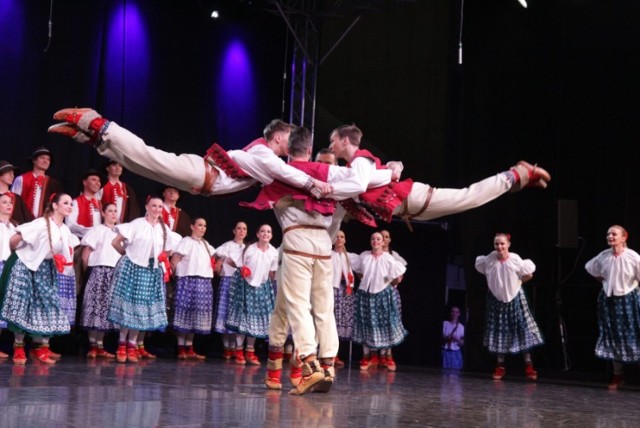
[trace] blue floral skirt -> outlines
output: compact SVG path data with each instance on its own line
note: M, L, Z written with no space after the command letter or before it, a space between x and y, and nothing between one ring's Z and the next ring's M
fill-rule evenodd
M188 333L209 334L212 328L213 296L212 279L195 276L188 276L186 277L179 277L177 280L174 303L175 311L173 326L175 330Z
M636 288L625 296L615 296L607 297L604 291L600 292L598 299L598 319L599 335L595 349L595 355L600 358L628 363L640 361L640 290Z
M70 324L67 316L60 307L60 301L58 293L58 273L51 259L44 260L36 271L30 271L13 252L5 264L0 282L0 287L2 291L2 301L0 311L0 318L7 321L9 328L16 332L42 336L62 335L70 333Z
M401 316L398 307L397 300L394 296L393 287L389 286L381 292L373 294L359 289L356 294L355 307L355 321L353 330L352 341L365 345L372 349L382 349L396 346L404 341L408 333L402 323Z
M355 304L355 300L356 298L354 288L351 295L348 295L345 290L344 282L342 282L340 288L334 288L334 312L338 335L341 340L351 340L353 331Z
M226 326L228 329L234 332L258 338L268 338L269 326L271 317L275 304L275 297L270 279L268 279L258 287L254 287L247 283L241 276L238 270L233 277L229 295L229 302Z
M75 325L77 300L76 291L76 280L75 275L71 275L71 276L58 273L58 293L60 301L60 306L67 316L71 326Z
M154 268L153 259L149 259L149 265L145 267L134 264L126 255L121 258L116 266L112 282L112 298L107 319L120 327L145 331L162 330L168 325L165 302L165 287L163 281L163 273L159 267Z
M117 326L107 320L108 313L111 303L112 292L111 285L115 269L108 266L95 266L91 268L84 294L81 321L81 325L86 329L102 331L108 331L117 330Z
M215 331L222 334L230 334L235 333L226 327L227 317L228 317L229 295L232 284L232 280L233 276L222 276L220 280L219 285L215 326Z
M485 326L484 344L491 353L512 354L523 352L544 343L541 333L529 307L524 291L520 289L516 297L507 303L500 302L489 292L487 296L486 321Z

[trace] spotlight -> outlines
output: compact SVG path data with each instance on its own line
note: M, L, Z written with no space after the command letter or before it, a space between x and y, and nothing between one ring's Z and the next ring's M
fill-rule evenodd
M527 8L527 4L526 0L518 0L518 2L523 6L521 7Z
M220 17L219 11L217 10L213 10L211 13L211 18L216 19Z

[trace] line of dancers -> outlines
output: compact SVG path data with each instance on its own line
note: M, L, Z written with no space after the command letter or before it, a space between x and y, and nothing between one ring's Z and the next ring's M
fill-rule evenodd
M263 138L257 139L243 150L226 151L214 144L205 156L187 154L178 155L149 146L137 136L90 109L61 109L53 115L60 123L50 127L50 132L66 135L96 148L103 155L134 172L181 190L211 195L227 194L250 187L257 181L264 186L256 201L246 204L255 209L272 209L283 230L277 293L283 295L284 324L290 327L302 375L300 383L291 393L302 394L315 389L328 391L334 375L333 365L337 352L338 335L332 305L328 303L333 275L332 268L317 268L331 265L331 246L345 214L369 226L376 225L376 220L389 221L393 215L409 221L431 219L476 208L508 192L530 187L546 188L551 177L543 168L521 161L507 170L462 189L442 189L401 178L401 162L384 163L360 146L362 132L354 125L339 126L330 135L330 151L337 158L348 162L346 167L308 162L311 154L310 135L307 130L274 119L265 129ZM163 200L151 197L147 202L143 228L129 228L126 223L114 226L117 234L111 245L122 255L115 268L111 303L106 320L119 323L122 338L115 358L135 360L134 351L140 348L139 332L167 327L166 310L160 310L167 292L163 283L172 266L186 261L185 255L170 256L177 243L161 217ZM46 223L49 252L44 258L63 270L72 264L70 250L55 248L72 240L58 219L65 216L67 199L60 201L57 193L49 198L52 221ZM364 273L360 292L385 296L387 307L398 307L393 286L401 280L404 266L388 272L381 284L377 275ZM252 287L274 277L269 268L242 266L242 258L232 275L231 284L248 283ZM352 334L375 334L377 328L395 324L371 318L361 333L356 322ZM363 339L365 345L380 352L378 361L393 361L387 349L395 344L368 343ZM277 387L279 350L270 350L270 361L274 362L267 376ZM382 237L374 234L371 239L373 260L389 259L377 256L377 246ZM490 254L476 267L491 278ZM361 300L354 305L378 307L382 299ZM260 291L245 287L243 294L250 301ZM513 275L519 283L533 272L519 271ZM498 368L503 360L500 355L513 351L498 346ZM491 310L500 311L503 298L494 294L496 303ZM188 332L184 339L185 355L191 355ZM393 333L398 339L406 333L401 325ZM537 375L529 363L526 375L532 379ZM147 235L142 245L134 242L138 234ZM230 339L225 338L226 356L232 350ZM363 358L363 367L376 360L370 351L368 361ZM236 315L243 308L230 306L229 313ZM18 252L21 238L9 246ZM24 331L38 338L42 330ZM285 163L279 156L291 155L291 162ZM244 357L252 357L250 342ZM230 287L227 298L231 301L235 296ZM305 286L301 288L292 287L297 280ZM41 351L47 360L53 360L51 354ZM518 287L510 286L508 295ZM48 200L43 193L39 202ZM19 225L16 235L23 236ZM260 281L252 277L260 272ZM516 312L516 318L528 317ZM237 341L232 351L237 355ZM501 377L497 368L494 377ZM265 245L257 251L265 252ZM210 270L216 265L210 261Z

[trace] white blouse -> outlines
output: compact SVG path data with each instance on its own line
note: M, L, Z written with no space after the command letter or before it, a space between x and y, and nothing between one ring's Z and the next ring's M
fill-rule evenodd
M614 296L623 296L634 290L638 286L638 282L640 278L640 255L633 250L626 248L620 255L615 256L612 249L605 250L585 264L585 268L589 274L595 277L600 277L604 278L602 282L603 290L608 297Z
M20 233L23 240L18 246L16 250L17 255L21 262L25 264L30 270L36 271L45 259L52 259L53 255L50 248L53 247L53 253L63 255L68 263L73 261L73 248L77 246L80 242L78 238L70 232L69 228L63 223L59 227L50 217L48 220L42 217L16 227L16 231ZM49 223L49 228L51 235L51 242L47 229L47 220Z
M443 338L450 337L458 341L464 338L464 326L459 322L455 324L450 321L443 321ZM453 341L450 343L446 343L443 345L443 349L456 351L461 349L459 343Z
M510 253L507 259L503 261L499 260L497 251L494 251L486 256L477 256L475 264L476 270L486 276L489 290L498 301L505 303L509 302L515 298L521 287L522 283L522 277L534 273L536 268L534 263L529 259L523 260L517 253Z
M178 244L173 252L182 256L181 261L177 264L175 273L177 277L196 276L204 278L213 278L213 269L211 265L211 258L215 252L215 248L209 244L204 240L198 240L191 237L184 237Z
M11 254L10 243L10 239L16 232L16 227L10 222L5 223L0 221L0 261L6 261Z
M112 242L117 236L115 229L112 229L102 224L99 224L91 229L82 239L81 244L92 249L88 259L88 266L102 266L115 267L122 255L113 247Z
M258 287L266 281L270 272L276 272L278 265L278 251L271 245L265 250L259 249L256 242L247 247L240 259L236 261L237 266L246 266L250 269L251 273L245 280L253 287Z
M374 294L384 291L390 283L390 282L404 274L407 268L399 262L395 260L391 254L384 252L378 256L374 256L370 251L366 251L360 254L359 259L358 266L353 268L355 271L363 274L359 289L369 293Z
M149 263L149 259L154 258L154 268L158 267L158 262L157 258L163 251L171 251L177 244L180 240L181 236L174 232L170 231L168 227L159 222L154 225L150 223L143 217L136 219L129 223L121 224L116 226L116 232L124 237L125 249L126 254L133 263L140 266L147 267ZM163 228L166 229L166 241L163 248L164 233Z
M218 247L215 253L216 258L223 259L221 276L232 277L236 270L236 267L231 266L224 260L228 258L234 261L240 259L242 252L245 248L245 244L241 243L237 243L233 241L228 241Z
M353 274L354 266L357 267L359 263L359 256L353 253L349 253L332 251L331 256L333 267L333 275L332 280L333 288L340 288L341 281L344 280L346 285L349 283L348 278L350 272L353 280ZM353 282L349 286L354 287Z

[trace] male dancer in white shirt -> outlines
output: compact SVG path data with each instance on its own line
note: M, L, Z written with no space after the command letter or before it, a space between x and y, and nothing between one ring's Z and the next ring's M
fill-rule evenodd
M318 195L329 193L330 187L295 168L288 166L279 156L287 155L287 141L291 126L282 121L274 120L264 128L264 137L255 140L243 150L233 150L226 153L241 167L242 171L227 169L227 165L215 162L218 148L215 144L204 158L194 154L176 154L160 150L145 144L144 141L129 131L106 119L90 108L68 108L56 112L52 118L63 122L49 127L49 132L68 136L79 142L94 145L100 154L116 161L129 170L140 175L185 191L213 196L234 193L252 186L259 182L263 184L269 184L277 179L298 188L304 188Z

